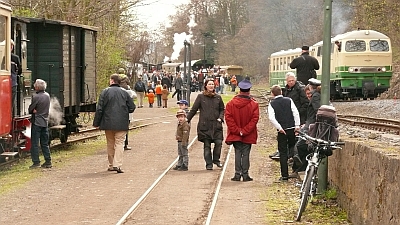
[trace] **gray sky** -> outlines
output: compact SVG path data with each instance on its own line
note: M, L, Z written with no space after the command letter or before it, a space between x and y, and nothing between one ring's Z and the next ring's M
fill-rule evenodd
M147 24L149 30L153 30L157 29L160 23L168 23L168 16L174 14L176 11L176 6L189 3L191 0L145 0L136 7L137 11L137 15L140 22Z

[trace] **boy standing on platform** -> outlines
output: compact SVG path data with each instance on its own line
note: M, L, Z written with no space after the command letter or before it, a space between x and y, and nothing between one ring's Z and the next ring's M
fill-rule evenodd
M188 104L187 100L181 100L176 103L179 105L179 109L184 110L187 115L188 111L189 113Z
M188 169L188 160L189 162L188 153L188 148L187 150L189 140L190 126L186 120L186 113L185 111L180 109L177 113L176 116L178 120L178 124L176 134L176 139L178 142L178 156L179 156L177 165L172 169L182 171L187 171Z

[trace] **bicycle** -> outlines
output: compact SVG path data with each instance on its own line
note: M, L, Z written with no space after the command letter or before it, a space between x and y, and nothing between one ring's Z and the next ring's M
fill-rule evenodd
M315 138L308 135L300 131L299 132L299 138L300 138L312 144L313 152L306 156L306 160L308 161L308 165L305 171L305 177L302 183L300 191L300 196L301 200L300 202L300 206L297 213L296 221L300 221L303 213L308 203L316 193L317 189L317 184L318 180L317 173L318 167L323 158L327 157L325 153L334 149L343 149L337 145L344 145L344 142L333 142Z

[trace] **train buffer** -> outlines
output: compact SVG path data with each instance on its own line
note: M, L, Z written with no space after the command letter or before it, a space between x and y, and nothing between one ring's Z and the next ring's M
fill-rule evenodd
M17 155L18 154L20 153L16 152L4 152L0 154L2 155L1 156L9 157L13 157Z

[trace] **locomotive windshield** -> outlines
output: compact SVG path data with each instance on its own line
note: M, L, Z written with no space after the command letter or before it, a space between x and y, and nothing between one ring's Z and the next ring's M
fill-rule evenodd
M364 40L354 40L352 41L347 41L345 47L345 51L348 52L362 52L366 51L366 44Z
M389 50L389 43L387 41L383 40L371 40L370 43L370 50L376 52L388 52Z

